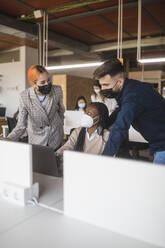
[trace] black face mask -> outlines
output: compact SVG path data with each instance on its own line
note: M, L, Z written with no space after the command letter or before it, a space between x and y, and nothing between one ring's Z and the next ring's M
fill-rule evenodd
M113 89L104 89L106 90L101 90L101 93L104 97L109 98L116 98L118 96L119 92L115 92L111 90Z
M101 93L104 97L109 98L116 98L119 94L119 92L117 92L113 91L113 88L117 85L118 81L116 81L115 85L111 88L109 89L101 90Z
M48 85L40 86L38 86L38 90L44 95L46 95L50 93L52 86L52 85L50 82Z

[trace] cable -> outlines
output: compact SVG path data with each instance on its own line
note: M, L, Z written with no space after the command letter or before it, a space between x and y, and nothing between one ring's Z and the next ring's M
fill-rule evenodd
M138 0L138 31L137 46L137 62L140 58L141 60L141 19L142 5L142 1L140 0Z
M45 38L46 44L45 50L47 51L45 53L46 57L45 55L46 59L45 66L48 66L48 14L46 14L46 34Z
M120 17L121 19L120 15L121 13L120 9L121 5L120 4L120 0L118 0L118 36L117 49L117 56L118 60L120 57L119 53L120 47Z
M43 15L43 35L42 39L43 47L43 61L42 65L45 66L45 38L46 24L46 13L44 10Z
M60 214L64 214L64 211L60 210L56 208L54 208L44 204L38 202L38 199L35 197L33 197L32 200L30 200L27 202L33 205L42 207L50 210Z
M122 58L122 41L123 25L123 0L118 0L118 34L117 49L117 58L120 59Z
M38 23L38 61L40 66L42 63L42 54L41 56L42 52L42 49L41 38L42 40L41 35L41 25L42 24Z
M122 57L122 41L123 27L123 0L121 0L121 3L120 12L121 10L120 19L121 17L120 22L121 22L120 27L120 60Z

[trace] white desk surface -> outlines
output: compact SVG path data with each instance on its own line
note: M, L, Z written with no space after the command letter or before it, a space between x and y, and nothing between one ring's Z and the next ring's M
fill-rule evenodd
M136 142L144 143L148 143L139 132L138 132L131 126L128 133L129 135L129 141ZM65 126L64 128L64 132L66 135L70 135L70 132L73 127Z
M107 230L96 227L54 212L43 208L31 205L24 207L19 206L0 199L0 247L3 248L43 248L55 248L53 247L62 248L109 248L119 248L123 247L128 248L157 248L155 246L139 241L111 232ZM35 174L35 181L38 180L41 186L41 195L40 202L62 209L62 179L43 175Z
M144 143L148 143L139 132L138 132L131 126L130 125L129 134L129 141L137 142Z

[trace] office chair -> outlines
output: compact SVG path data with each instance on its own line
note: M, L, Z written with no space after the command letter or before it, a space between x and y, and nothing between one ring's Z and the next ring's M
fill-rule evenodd
M119 149L118 154L117 152L116 157L124 158L129 159L139 160L144 161L150 161L150 159L146 157L140 155L140 151L147 150L149 148L149 144L147 143L137 142L129 141L128 139L128 135L127 137L122 144Z
M140 151L145 150L149 148L149 144L147 143L135 142L129 141L128 144L129 150L133 151L132 152L132 158L137 160L148 161L149 161L149 158L145 157L140 155Z
M11 132L15 127L17 123L16 119L15 118L7 117L7 121L9 129L9 133L11 133Z
M6 107L0 107L0 117L5 118L6 111Z
M7 121L9 129L9 132L10 134L15 127L17 123L17 121L15 117L11 118L12 117L7 117ZM28 136L24 136L20 138L19 137L19 142L28 143Z

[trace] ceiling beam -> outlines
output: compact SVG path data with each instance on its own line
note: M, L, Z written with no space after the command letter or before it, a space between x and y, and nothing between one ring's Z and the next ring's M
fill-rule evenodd
M23 32L29 33L33 35L37 35L37 25L30 23L25 22L18 20L15 18L2 14L0 14L0 24L1 24L8 27L16 29Z
M78 26L77 26L74 24L66 22L65 24L72 27L73 28L83 32L92 37L101 41L105 41L106 40L102 37L90 32L87 30Z
M111 25L115 28L118 28L118 25L117 24L113 22L109 19L103 15L101 14L99 14L98 17L102 19L103 20L105 20L103 21ZM123 28L123 32L128 35L128 36L133 38L133 35L128 32L124 29ZM83 6L89 11L93 11L93 9L87 5L88 6ZM81 2L78 0L76 1L74 2Z
M161 36L159 37L149 38L145 38L141 40L141 47L145 47L158 46L165 45L165 36ZM105 43L96 45L92 45L90 48L90 52L101 52L108 51L117 50L117 42L107 42L109 43ZM133 40L123 41L122 48L122 49L126 49L137 48L137 40L135 39Z
M165 27L158 22L150 13L142 4L142 10L145 15L158 27L162 30L165 31Z
M76 40L74 40L63 35L55 33L51 31L49 31L49 43L53 46L60 48L69 50L77 54L83 55L84 56L96 58L98 56L90 54L89 53L89 46L83 43ZM31 34L32 36L37 38L38 29L36 24L29 23L15 19L15 18L2 14L0 14L0 24L6 26L20 31L26 33Z
M115 42L107 42L109 43L104 43L90 46L90 53L100 53L108 51L116 51L117 49L117 43ZM165 36L160 36L162 37L146 38L142 39L142 42L141 47L146 47L165 46ZM54 57L63 56L72 55L74 54L66 50L61 49L57 49L49 52L49 57ZM137 40L133 39L134 40L124 41L123 42L123 49L132 49L137 48Z
M68 21L80 18L91 16L93 16L106 13L111 13L118 10L118 5L115 5L115 6L103 8L104 9L100 9L93 11L89 11L82 13L69 16L58 18L51 19L49 20L49 24L54 23L59 23ZM123 4L123 8L132 8L137 7L138 3L137 0L136 2L132 2ZM145 4L149 4L157 2L156 3L162 3L160 2L164 3L164 0L143 0L143 5Z
M32 10L36 10L36 8L31 5L27 3L22 0L13 0L24 6L25 7L26 7Z

